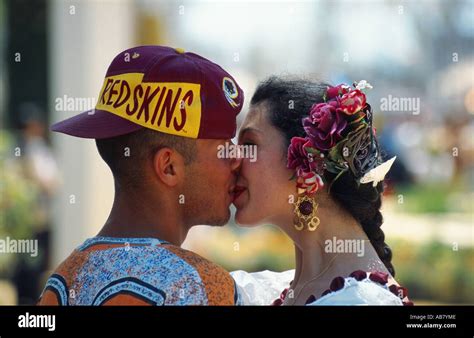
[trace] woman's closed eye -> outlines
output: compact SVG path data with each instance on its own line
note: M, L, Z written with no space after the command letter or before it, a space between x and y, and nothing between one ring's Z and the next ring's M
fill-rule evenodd
M244 145L255 145L255 143L250 141L246 141L246 142L241 143Z
M246 136L242 138L239 142L239 144L243 145L247 145L251 146L256 145L256 143L254 139L255 138L253 138Z

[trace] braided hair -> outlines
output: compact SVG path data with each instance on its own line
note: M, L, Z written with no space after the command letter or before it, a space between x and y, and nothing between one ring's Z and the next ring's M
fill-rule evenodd
M252 106L263 102L267 105L269 112L269 119L272 125L278 129L285 137L285 159L287 148L290 144L291 138L296 136L304 137L306 133L301 122L303 118L307 116L313 104L324 102L324 96L329 84L321 82L295 78L284 78L273 76L259 84L251 100ZM331 187L329 191L330 196L341 206L350 213L355 220L359 222L381 260L391 275L395 276L395 271L391 261L393 252L385 242L385 236L381 226L384 220L380 211L383 188L383 182L379 182L374 188L371 184L359 184L351 171L349 170L343 173L335 180L336 175L327 171L324 172L324 177Z

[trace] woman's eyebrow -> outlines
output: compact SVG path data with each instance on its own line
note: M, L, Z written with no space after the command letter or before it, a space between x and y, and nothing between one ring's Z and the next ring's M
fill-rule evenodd
M242 129L241 129L239 133L239 139L247 132L253 132L260 133L262 132L258 129L253 127L246 127Z

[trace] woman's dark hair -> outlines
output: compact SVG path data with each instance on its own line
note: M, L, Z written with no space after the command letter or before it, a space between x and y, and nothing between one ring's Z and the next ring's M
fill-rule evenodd
M261 103L266 103L269 113L269 120L285 137L286 144L285 149L290 145L291 138L297 136L302 137L306 136L302 123L302 118L307 116L313 104L324 102L323 98L329 84L325 83L295 78L283 78L273 76L259 84L251 100L252 106ZM383 219L380 209L383 190L383 181L375 187L370 184L358 184L352 172L348 170L333 182L336 175L325 171L324 178L326 182L332 182L330 196L353 216L361 225L380 258L393 277L396 273L391 262L392 256L391 250L385 242L384 232L381 228Z

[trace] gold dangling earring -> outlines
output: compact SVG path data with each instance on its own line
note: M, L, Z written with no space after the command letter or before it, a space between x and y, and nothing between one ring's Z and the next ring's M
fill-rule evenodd
M320 219L316 215L318 205L313 198L311 198L305 194L299 194L297 201L294 204L295 221L294 224L295 229L299 231L303 230L306 225L309 231L315 231L320 223Z

